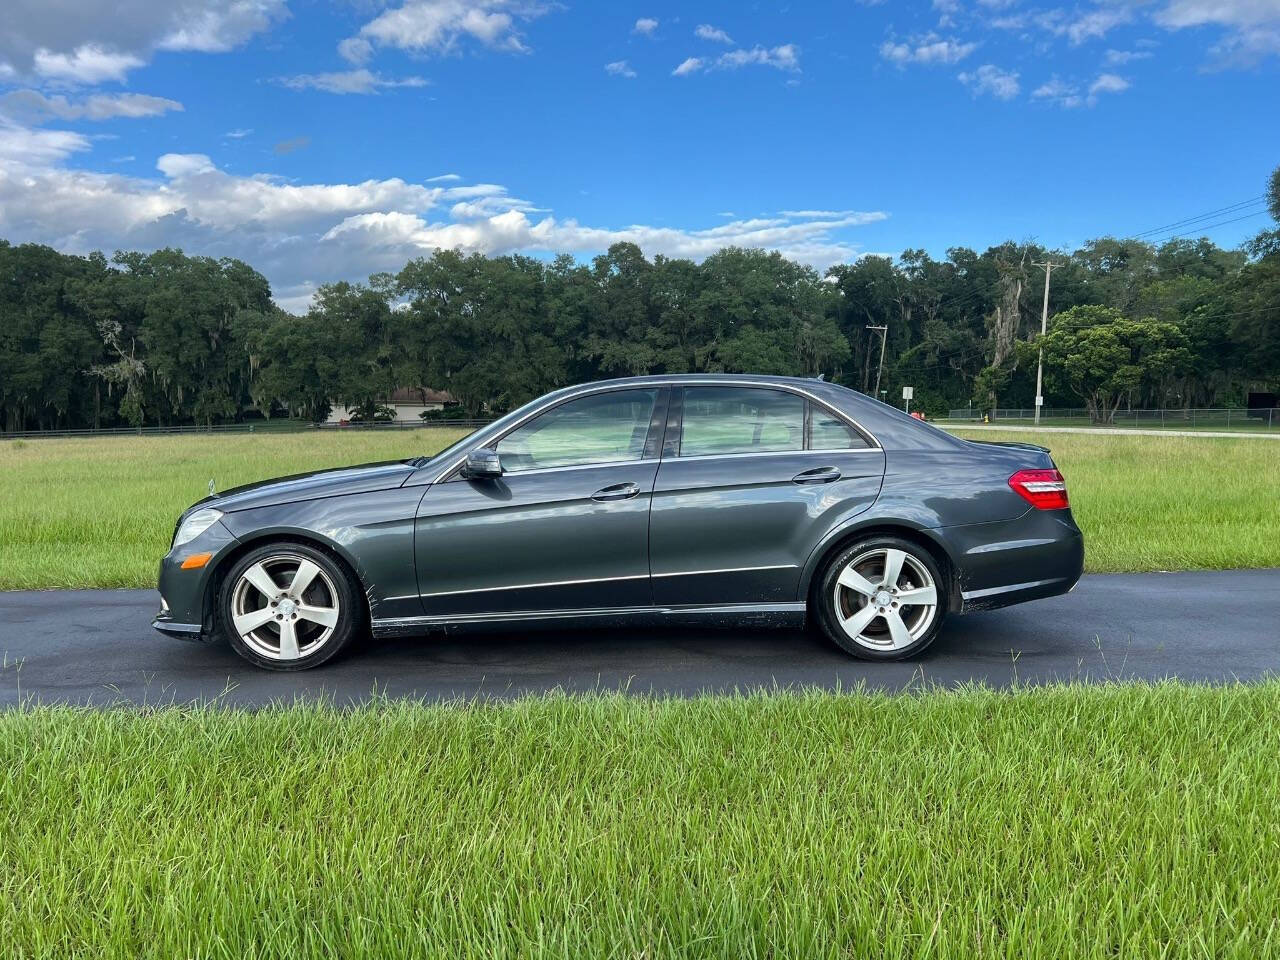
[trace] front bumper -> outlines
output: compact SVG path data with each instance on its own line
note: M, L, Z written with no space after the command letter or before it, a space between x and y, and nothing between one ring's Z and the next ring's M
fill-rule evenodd
M935 531L945 542L957 568L961 613L994 609L1018 603L1067 593L1076 585L1083 571L1084 550L1083 537L1069 510L1038 510L1033 508L1017 519L944 528Z
M158 579L161 606L152 622L153 628L166 636L189 641L211 641L214 637L212 588L216 571L224 557L240 543L219 520L191 541L173 549L161 560ZM198 569L183 569L182 564L189 556L203 553L211 554L210 560Z
M201 623L184 623L173 620L163 608L152 621L152 627L164 635L177 639L198 642L206 641L210 638L205 633Z

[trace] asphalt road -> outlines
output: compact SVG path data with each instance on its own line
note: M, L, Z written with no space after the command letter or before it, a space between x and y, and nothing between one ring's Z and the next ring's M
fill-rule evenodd
M573 692L619 689L677 695L759 689L858 686L898 690L929 683L952 685L975 681L997 687L1063 681L1178 678L1198 682L1253 681L1280 672L1280 570L1088 576L1067 596L950 620L936 644L920 658L906 663L874 664L853 660L815 634L792 630L719 630L573 631L550 629L462 636L370 641L329 666L305 673L273 674L245 665L225 644L191 644L164 638L149 628L157 597L152 591L65 591L0 593L0 707L32 698L45 702L146 704L199 701L247 706L325 696L341 704L367 699L372 693L432 699L481 696L509 697L561 688Z

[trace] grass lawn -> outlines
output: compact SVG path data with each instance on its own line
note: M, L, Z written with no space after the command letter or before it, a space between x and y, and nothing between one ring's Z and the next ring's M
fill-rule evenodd
M1279 685L1202 688L1165 684L998 693L974 690L894 696L821 694L667 701L620 696L534 699L501 705L439 706L387 703L347 711L305 706L251 712L173 708L138 712L35 708L0 714L0 942L5 956L262 958L269 957L935 957L940 958L1265 957L1280 951Z
M989 441L1022 441L1047 446L1066 477L1074 515L1085 534L1087 571L1094 572L1246 568L1280 566L1280 510L1275 509L1280 480L1280 442L1252 439L1038 433L956 431L960 436Z
M129 437L2 442L0 450L0 589L67 587L145 587L153 584L159 558L167 549L177 514L205 494L210 477L222 491L236 484L324 467L432 453L459 437L461 430L444 427L410 432L334 431L269 435ZM972 433L975 439L1028 440L1050 446L1069 481L1073 507L1086 534L1088 570L1104 571L1280 566L1280 512L1275 509L1276 482L1280 474L1280 444L1245 439L1057 434Z
M160 559L168 549L177 515L206 494L210 478L219 490L254 481L321 468L426 455L438 451L469 431L445 427L420 430L338 430L295 433L56 439L0 442L0 589L104 587L145 587L154 585Z

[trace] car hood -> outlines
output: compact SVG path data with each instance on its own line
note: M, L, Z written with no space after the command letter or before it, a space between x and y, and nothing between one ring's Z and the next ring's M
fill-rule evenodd
M211 507L224 512L230 512L271 505L397 488L416 470L410 463L403 461L385 461L334 469L315 471L238 486L205 498L190 508Z

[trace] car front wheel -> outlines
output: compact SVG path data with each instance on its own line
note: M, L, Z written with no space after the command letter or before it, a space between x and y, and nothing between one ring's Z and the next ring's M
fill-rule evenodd
M233 649L252 664L272 670L293 671L315 667L331 659L352 639L363 621L362 598L345 569L325 552L301 543L282 542L253 549L236 563L222 584L219 602L220 621Z
M919 545L899 538L883 536L864 539L838 552L826 565L815 588L814 604L817 620L826 635L846 651L862 659L891 660L905 659L925 649L937 636L946 612L946 584L934 558Z

